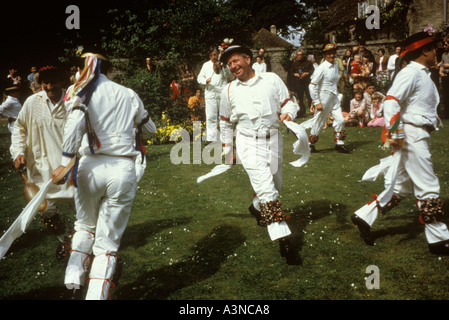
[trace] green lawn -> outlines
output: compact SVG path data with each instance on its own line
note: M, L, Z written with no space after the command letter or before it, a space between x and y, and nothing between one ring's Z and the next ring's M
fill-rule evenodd
M377 245L370 247L365 245L349 218L353 213L371 199L371 194L383 192L383 179L373 182L359 182L364 172L390 154L379 147L381 128L348 128L347 145L353 150L352 154L339 154L334 150L332 127L324 130L317 145L319 153L313 154L306 167L296 168L288 163L298 158L292 153L293 136L284 130L284 154L282 204L291 217L289 223L303 264L290 267L279 255L278 243L270 240L266 230L256 225L255 219L248 212L253 193L247 175L239 164L218 177L196 184L196 178L208 172L214 166L203 164L171 164L170 151L174 145L149 146L147 171L140 182L132 212L119 254L122 266L121 276L117 286L112 292L113 299L222 300L321 300L325 299L374 300L410 299L414 300L449 299L448 257L439 257L429 253L422 225L418 221L418 213L412 197L404 201L386 216L380 216L373 228ZM15 242L0 264L0 299L66 299L63 280L66 261L58 261L55 257L57 239L44 230L37 218L25 234ZM12 168L8 150L10 137L5 124L0 129L0 187L2 191L0 228L1 232L8 229L25 204L22 194L23 181ZM449 121L444 121L445 127L431 135L434 166L441 183L441 196L447 202L449 177L447 165ZM376 265L380 272L380 289L366 288L367 266Z

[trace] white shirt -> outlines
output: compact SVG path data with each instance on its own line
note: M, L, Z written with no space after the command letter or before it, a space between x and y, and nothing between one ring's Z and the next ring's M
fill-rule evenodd
M0 105L0 116L7 118L11 117L13 118L17 118L22 106L18 98L10 96L8 96L4 102Z
M229 81L231 77L231 73L227 65L223 67L218 74L214 70L213 66L213 62L210 60L204 63L199 74L197 78L198 83L205 86L205 98L216 98L220 96L223 88ZM211 77L211 81L207 84L206 80Z
M139 154L135 147L134 137L135 131L134 127L142 122L142 121L148 114L144 107L142 102L135 92L112 81L111 82L103 73L100 77L98 85L92 96L88 106L81 105L88 110L90 122L101 144L100 148L94 147L95 154L101 154L117 156L135 156ZM69 113L65 127L62 148L63 156L61 164L66 166L74 154L76 154L82 143L83 137L86 132L85 114L81 111L76 110ZM143 125L143 135L148 136L157 130L151 119L147 123ZM75 98L66 102L67 109L71 109ZM84 154L91 154L87 147Z
M316 68L312 75L311 82L309 86L310 94L314 105L317 105L321 103L319 95L321 91L326 91L336 95L338 95L337 85L339 74L338 64L335 62L332 64L326 60L325 60Z
M393 71L395 70L395 66L396 60L398 57L398 56L399 55L395 54L391 56L388 61L387 68L388 71Z
M379 62L378 71L383 71L382 68L382 62L385 57L383 56L382 55L379 59Z
M440 120L437 115L437 107L439 103L439 96L438 91L431 78L429 69L422 64L412 61L398 73L390 89L388 90L386 99L383 106L385 123L387 129L391 129L390 119L399 113L401 121L398 128L392 136L394 138L400 138L404 137L403 128L403 123L407 123L419 126L433 126L436 130L440 123ZM389 99L388 95L394 97L394 99Z
M257 62L253 64L252 67L256 74L258 74L266 72L267 70L266 64L262 62L263 63L259 63Z
M239 130L250 132L255 136L259 132L265 133L270 129L278 129L280 125L279 115L288 112L293 121L299 109L296 103L290 100L289 93L287 88L279 76L270 72L266 72L258 75L245 82L238 80L233 81L223 89L220 104L220 114L222 118L220 122L220 127L222 130L222 141L225 143L232 143L232 136L228 133L234 126Z
M49 107L51 112L58 106L62 103L64 102L64 94L62 94L60 99L59 100L56 104L53 104L53 103L48 96L45 91L44 92L46 99L47 104Z

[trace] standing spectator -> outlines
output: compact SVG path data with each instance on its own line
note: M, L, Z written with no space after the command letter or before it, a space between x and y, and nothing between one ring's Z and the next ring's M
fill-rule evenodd
M376 67L377 65L376 71L376 75L380 76L381 75L386 72L387 72L387 68L388 64L389 56L385 56L385 50L382 48L378 50L378 56L379 56L376 61Z
M349 78L351 67L351 63L353 60L352 50L347 49L342 59L342 63L344 67L344 75L347 81Z
M31 89L31 85L34 81L34 78L37 71L37 68L34 66L32 66L30 70L32 72L27 76L27 80L30 86Z
M25 102L17 118L11 139L10 152L14 162L14 167L21 170L26 167L28 180L40 187L51 179L51 172L57 168L61 150L64 125L66 121L67 113L63 99L65 91L63 87L67 80L63 70L54 66L45 66L39 70L39 81L42 86L43 90L30 96ZM47 205L45 211L41 213L41 222L46 225L49 230L55 233L60 243L57 253L57 258L63 258L66 254L66 236L69 231L62 219L60 209L55 205L59 202L69 203L73 210L73 186L68 182L58 186L52 185L46 195Z
M388 61L387 70L388 71L390 75L390 79L393 79L396 66L396 61L399 56L401 52L402 48L400 45L396 45L398 46L395 46L395 53L391 56L390 57Z
M18 71L17 67L13 66L12 65L9 69L9 72L7 78L9 81L11 85L20 85L21 83L21 78L19 74L18 75Z
M187 63L185 63L182 68L181 77L181 87L183 94L184 97L187 101L194 93L195 89L195 76L194 72Z
M318 67L318 64L316 63L316 59L314 55L313 54L309 54L311 55L308 55L307 59L312 63L314 70Z
M34 80L32 84L31 85L31 89L33 93L33 94L38 92L42 91L42 87L40 82L39 79L39 72L36 72L35 76L34 74Z
M221 119L220 123L221 133L226 159L232 152L234 130L236 130L236 150L241 160L255 193L253 203L250 207L250 212L256 216L260 225L267 227L268 233L272 241L279 241L281 252L281 256L285 256L288 264L300 264L297 254L290 245L289 240L291 232L286 222L287 218L278 197L282 184L283 142L279 127L285 121L293 121L298 110L296 103L290 100L288 90L284 83L276 74L269 72L256 76L251 66L251 50L240 46L231 46L224 53L221 58L223 62L228 64L231 71L237 79L229 84L222 92L220 111Z
M316 109L314 117L310 120L311 128L309 139L310 146L312 152L316 152L315 145L324 126L329 114L332 114L333 119L333 126L335 129L335 148L338 152L349 153L349 149L345 145L344 141L346 137L346 133L344 125L344 119L341 108L341 103L338 94L337 85L339 77L339 67L335 60L337 46L334 44L326 44L323 49L324 60L314 72L309 87L312 101Z
M300 109L297 116L300 117L306 117L306 105L303 100L305 95L308 101L308 106L310 105L312 98L311 100L309 89L310 79L312 74L314 70L312 63L308 60L307 60L305 52L300 48L296 53L294 59L292 63L289 71L290 75L289 77L290 83L288 84L289 90L295 93Z
M266 51L265 48L261 47L258 51L258 54L261 58L261 62L265 63L266 65L266 72L271 72L271 65L270 58L266 55Z
M154 72L154 66L153 66L151 57L147 57L146 60L146 67L148 71L150 74Z
M6 88L5 92L7 96L6 100L0 105L0 117L7 118L8 120L8 128L11 134L13 133L13 129L19 113L22 107L22 105L19 99L21 95L20 88L19 86L14 86Z
M257 56L256 58L256 62L254 63L253 63L252 67L255 72L256 75L266 72L267 70L266 64L263 62L261 56Z
M442 98L444 107L444 111L442 114L442 118L449 119L449 75L448 77L449 71L449 37L445 37L443 43L444 53L442 54L440 67L439 74L441 78L442 92Z
M204 63L197 78L197 82L205 87L206 115L206 144L213 142L218 140L218 126L219 107L222 90L229 81L231 77L231 74L227 65L223 65L218 59L218 49L212 46L209 50L209 58L210 60Z

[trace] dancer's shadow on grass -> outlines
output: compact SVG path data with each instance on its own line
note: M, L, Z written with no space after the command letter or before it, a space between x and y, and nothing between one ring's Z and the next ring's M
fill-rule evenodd
M129 247L137 248L145 245L148 243L147 239L152 236L160 232L164 229L171 228L175 226L184 225L190 223L192 219L191 217L178 217L173 219L165 219L153 221L148 221L144 223L129 225L126 229L123 235L120 246L120 250L123 250Z
M291 242L294 250L301 251L304 241L304 236L308 226L312 222L317 221L329 216L334 215L338 224L340 224L343 228L347 228L347 217L349 214L345 205L324 200L315 200L293 208L290 218L287 222L292 232L291 237Z
M128 300L135 300L139 299L148 300L162 300L166 299L173 293L181 289L202 281L210 277L219 271L220 267L235 250L244 243L245 239L239 228L233 225L222 225L213 229L212 232L199 241L192 250L194 253L181 262L141 274L134 282L123 285L119 284L113 294L113 299Z
M398 207L393 209L394 210L383 215L379 214L373 226L371 233L374 240L397 235L405 235L407 236L399 241L402 242L415 239L424 232L425 227L419 220L419 210L415 208L414 212L398 215L393 212L410 208L411 202L407 200L407 203L401 203ZM378 224L383 220L394 221L398 221L396 225L385 228L376 227L376 224ZM449 212L449 201L445 200L443 204L443 212ZM443 216L441 221L447 225L449 222L449 217ZM405 224L400 222L405 220L404 215L407 215L408 220Z

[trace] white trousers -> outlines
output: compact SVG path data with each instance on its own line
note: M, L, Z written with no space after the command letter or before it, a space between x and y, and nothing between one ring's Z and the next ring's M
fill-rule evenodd
M253 202L256 209L260 210L260 203L264 203L277 200L282 186L283 139L281 133L277 130L270 130L270 138L257 138L242 134L239 130L237 130L236 141L236 149L237 155L248 175L252 187L256 196ZM287 236L291 233L286 222L275 222L268 225L267 229L271 239L274 240Z
M413 194L418 201L419 206L419 200L439 197L440 187L438 178L434 172L431 160L430 147L430 134L424 127L418 127L408 124L404 124L405 139L401 151L402 156L399 164L394 191L401 199ZM425 232L428 243L434 243L447 240L449 239L449 232L446 225L440 221L435 223L425 224ZM377 210L367 210L357 215L364 220L372 227L377 217Z
M418 127L408 124L404 124L405 140L401 150L402 155L398 170L394 191L398 195L403 198L413 193L417 200L439 197L440 189L439 181L433 170L433 165L431 161L430 144L430 133L422 127Z
M320 98L323 109L322 111L317 111L313 119L314 122L311 128L310 135L318 136L322 131L327 119L330 113L333 117L333 126L334 130L338 133L345 129L344 122L344 118L342 114L341 105L340 101L336 95L326 91L322 91L320 94ZM344 140L337 140L337 144L344 144Z
M217 141L219 136L218 133L218 121L220 100L219 96L212 98L205 98L205 102L206 124L206 141Z
M121 239L127 225L137 186L135 167L133 159L125 157L118 157L103 155L94 155L81 158L77 177L79 186L75 190L75 202L77 210L75 225L75 232L72 243L72 252L66 272L66 284L71 283L83 285L85 266L82 264L90 253L94 253L94 259L92 265L87 298L94 299L109 298L103 291L108 291L111 284L111 278L115 270L116 260L115 256L118 251Z

